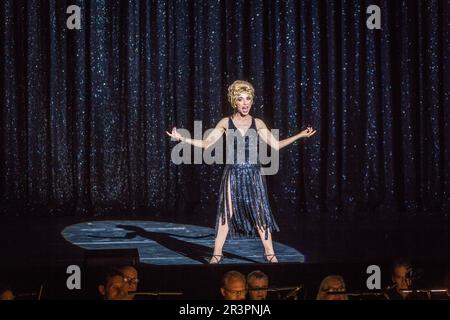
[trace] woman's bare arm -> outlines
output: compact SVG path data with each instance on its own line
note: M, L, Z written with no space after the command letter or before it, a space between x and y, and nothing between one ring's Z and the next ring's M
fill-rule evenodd
M223 118L218 122L216 126L211 132L204 140L187 138L182 136L177 132L175 127L173 128L171 133L166 131L169 136L179 141L193 145L197 147L206 149L218 141L225 131L226 131L227 127L228 118Z
M292 143L301 138L309 138L317 132L311 126L293 136L290 137L283 140L278 140L267 127L263 121L259 119L256 119L256 124L258 132L263 141L276 150L279 150L287 146Z

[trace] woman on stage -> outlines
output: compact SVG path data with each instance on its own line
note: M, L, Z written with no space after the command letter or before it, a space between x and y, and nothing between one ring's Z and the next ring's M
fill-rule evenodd
M249 161L250 154L258 153L258 146L250 143L250 135L253 131L266 143L277 151L301 138L309 138L317 132L310 127L289 138L280 141L274 137L262 120L251 117L250 112L254 97L254 88L249 82L238 80L228 87L228 99L234 110L233 115L220 120L213 131L204 140L192 139L183 137L173 128L171 133L167 132L169 136L177 140L205 149L211 146L220 139L223 134L227 134L227 151L230 151L229 140L234 142L232 146L234 158L231 164L227 161L221 181L217 213L215 245L213 254L210 263L215 264L220 263L223 258L222 250L229 231L234 235L240 235L252 237L258 234L262 241L265 250L264 257L266 261L273 263L278 262L272 243L272 232L279 230L271 211L269 204L265 179L261 172L261 164L257 161ZM243 141L244 157L243 161L236 160L239 153L237 140Z

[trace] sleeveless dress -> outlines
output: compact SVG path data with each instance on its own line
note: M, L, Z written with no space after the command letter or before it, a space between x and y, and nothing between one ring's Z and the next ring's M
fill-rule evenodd
M244 135L238 130L229 116L228 125L228 129L226 132L227 162L222 176L217 210L216 237L220 222L223 226L228 220L229 231L232 238L245 236L253 238L259 236L257 228L265 232L265 239L267 240L269 232L280 231L272 214L269 203L265 178L261 173L261 166L258 155L259 147L257 130L254 117L250 127Z

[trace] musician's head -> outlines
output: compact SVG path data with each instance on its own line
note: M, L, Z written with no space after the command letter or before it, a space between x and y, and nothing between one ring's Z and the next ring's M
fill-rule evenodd
M251 300L265 300L267 297L267 291L269 284L269 279L266 274L259 270L255 270L247 275L247 282L248 298Z
M139 283L138 273L137 269L132 266L123 266L118 269L121 273L123 276L126 287L127 292L134 292L138 291L138 281ZM133 299L134 295L130 294L128 296L129 300Z
M128 300L128 294L127 287L122 274L119 270L115 269L105 271L105 274L101 283L98 287L98 290L103 299L108 300Z
M410 288L412 284L411 273L412 267L411 263L407 260L402 258L403 259L399 259L395 260L392 266L392 280L396 289L399 290L405 289L409 289Z
M346 290L345 283L343 277L338 275L329 275L323 279L320 285L318 293L316 299L319 300L348 300L347 294L339 294L339 292L345 292Z
M225 273L222 279L221 289L220 290L224 300L245 300L246 294L247 293L246 286L246 280L245 276L241 273L237 271L230 271Z
M15 298L15 297L11 288L12 287L10 287L6 285L1 285L0 283L0 300L14 300Z

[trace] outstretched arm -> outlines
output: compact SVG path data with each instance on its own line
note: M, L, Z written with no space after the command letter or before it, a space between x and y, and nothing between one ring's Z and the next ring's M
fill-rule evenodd
M295 135L280 141L273 135L262 120L257 119L256 122L258 133L261 136L262 140L276 150L279 150L287 146L292 143L301 138L309 138L317 132L312 127L308 127L304 130L300 132Z
M187 138L182 136L177 132L175 127L173 128L171 133L167 131L166 132L169 136L177 140L193 145L197 147L206 149L215 143L222 135L226 131L227 127L227 118L222 118L210 134L203 140Z

